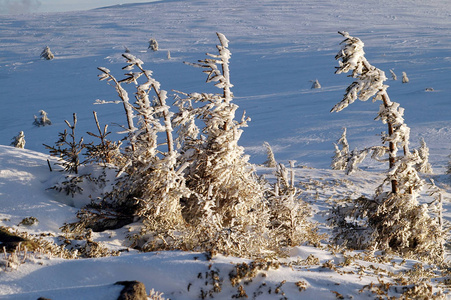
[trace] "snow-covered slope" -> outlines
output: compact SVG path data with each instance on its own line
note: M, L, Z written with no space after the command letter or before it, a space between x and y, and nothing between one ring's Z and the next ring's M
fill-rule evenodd
M92 110L98 111L101 122L124 124L124 118L118 106L96 106L92 104L96 99L116 100L113 89L97 81L97 66L105 66L120 75L123 64L120 55L126 47L143 60L166 90L179 90L187 92L211 90L198 70L180 63L203 58L204 52L212 51L216 42L216 31L224 33L229 39L232 53L231 76L237 103L253 119L241 142L253 156L253 162L262 162L261 144L266 140L275 147L276 157L283 161L294 159L314 167L328 167L334 141L340 136L342 127L346 125L352 148L380 143L377 135L386 128L373 120L378 110L378 104L358 103L338 114L328 113L334 104L339 101L351 79L333 73L337 64L334 60L341 38L336 31L346 30L366 43L367 60L388 74L391 68L401 77L402 70L408 73L410 84L390 80L389 96L406 108L406 122L412 129L412 142L416 145L420 136L424 136L431 149L431 158L436 168L443 168L450 148L449 105L450 40L449 7L445 1L422 2L418 1L380 1L376 4L357 3L350 1L325 0L312 2L298 1L207 1L164 1L155 3L127 5L78 13L2 16L0 26L3 44L0 60L3 112L0 125L0 141L6 145L19 130L25 131L28 149L43 151L42 143L52 143L66 118L70 119L73 112L78 113L80 134L93 127ZM33 117L42 109L46 110L55 126L44 128L32 127ZM39 54L47 44L57 56L53 61L39 60ZM159 41L160 52L146 52L150 37ZM319 79L323 89L311 90L311 80ZM168 49L173 59L166 59ZM429 86L434 92L424 92Z
M122 251L121 256L72 260L68 260L36 253L27 255L23 264L15 265L11 268L3 266L0 272L0 299L35 299L42 297L53 299L116 299L122 287L113 284L119 281L137 280L143 282L149 291L153 289L164 294L169 299L198 299L214 289L213 275L217 275L221 290L212 294L215 299L230 299L234 295L238 295L238 288L232 286L229 279L238 264L249 263L249 260L218 255L211 259L204 254L173 251L149 253L140 253L121 244L130 226L122 229L93 234L93 239L101 242L109 248ZM259 299L279 299L284 296L288 299L335 299L340 294L347 299L353 297L373 297L378 285L389 280L379 274L407 272L418 262L388 256L385 263L373 258L372 253L359 251L342 254L325 245L322 249L306 246L294 247L287 258L281 260L284 264L258 270L254 278L246 278L241 281L247 295ZM0 160L2 168L0 174L1 199L0 224L35 234L43 233L56 240L58 236L65 236L58 229L63 223L73 221L76 208L54 200L63 198L55 192L45 190L60 176L58 172L50 172L47 166L47 156L33 151L0 146ZM315 220L324 225L324 212L328 207L329 200L360 195L370 195L382 177L378 174L363 171L344 178L342 171L296 168L296 177L304 191L303 197L311 204L316 213ZM30 226L18 225L22 219L31 216L36 217L40 223ZM272 169L259 168L259 173L267 175L270 180ZM448 202L445 206L445 219L451 219L448 210L450 206ZM392 288L387 295L400 295ZM330 231L322 225L320 229L324 232ZM352 256L361 256L353 260L348 259ZM451 196L445 192L445 198Z
M13 136L24 130L27 150L19 150L4 146L0 146L0 226L16 226L24 217L35 216L40 223L27 229L30 233L51 232L57 235L59 226L74 220L77 209L69 205L73 201L46 189L59 177L57 172L50 173L43 143L52 145L65 127L64 120L71 120L73 113L77 113L79 121L77 133L89 139L85 132L94 130L92 111L97 110L101 124L109 124L112 131L120 131L118 124L125 124L125 117L118 105L94 105L95 99L116 100L115 89L97 80L98 67L103 65L119 76L124 65L121 54L126 47L145 62L164 89L188 92L212 91L200 70L186 65L182 61L194 62L215 49L217 30L230 39L231 61L231 79L236 102L252 118L240 141L255 164L265 160L262 142L269 141L279 161L297 160L299 164L317 169L297 169L297 180L303 183L328 182L330 186L315 187L305 193L317 211L327 209L327 199L348 195L371 194L381 177L378 172L387 166L370 160L363 165L366 170L345 178L342 172L328 170L333 152L333 144L341 135L342 127L346 127L351 148L378 145L385 126L374 119L378 111L378 103L355 103L340 113L330 114L330 109L340 100L351 79L333 73L337 64L334 58L342 38L336 31L345 30L365 41L366 59L389 75L390 68L400 77L403 70L409 77L410 83L389 80L388 95L406 109L405 120L411 130L412 148L418 146L421 136L429 146L436 181L450 194L449 178L443 175L451 149L450 95L451 91L451 8L445 0L422 1L416 0L359 2L348 0L294 1L285 0L243 1L166 0L161 2L132 4L75 13L56 13L0 16L0 103L0 144L9 145ZM241 259L217 257L210 263L198 254L178 252L143 254L133 252L117 257L72 261L39 257L11 272L0 272L0 299L28 299L42 296L54 299L109 299L119 291L112 283L119 280L140 280L173 299L198 299L202 283L198 273L207 272L209 263L217 267L222 278L228 278L232 262L237 263ZM249 298L253 292L274 290L286 279L283 290L290 300L300 296L335 300L335 292L356 298L364 285L378 282L374 269L360 279L357 275L339 273L317 266L311 270L285 267L267 272L266 279L258 278L248 287ZM290 260L304 260L312 252L324 265L329 259L339 263L343 257L332 255L330 251L301 247L293 250ZM126 232L109 232L95 237L115 249L121 248L120 240ZM44 109L54 125L39 128L32 125L34 116ZM51 61L40 60L38 55L48 45L56 57ZM236 288L225 286L217 299L229 299ZM159 52L147 51L149 38L155 38L161 47ZM305 280L309 287L301 294L294 283ZM322 89L310 89L315 78L321 83ZM406 265L392 267L400 269L410 267L414 262L408 261ZM357 263L344 271L357 272ZM323 222L325 217L318 213L314 219ZM275 293L260 298L274 299ZM166 59L169 50L172 58Z

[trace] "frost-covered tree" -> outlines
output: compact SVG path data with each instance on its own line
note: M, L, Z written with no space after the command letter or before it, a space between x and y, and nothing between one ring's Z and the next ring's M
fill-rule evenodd
M318 79L314 80L312 85L311 88L312 89L320 89L321 87L321 86L318 80L316 80Z
M91 205L78 214L80 221L66 226L70 230L99 227L99 221L117 226L126 223L142 221L142 232L133 235L133 245L145 250L181 249L250 257L266 257L282 253L281 248L298 244L302 241L317 241L318 237L313 230L313 226L305 218L309 208L298 198L299 190L294 187L294 171L289 182L272 187L273 192L264 179L258 177L238 141L249 119L244 116L239 121L234 119L238 107L233 101L232 85L230 81L228 40L222 33L216 33L219 39L218 54L208 54L207 58L193 65L203 68L208 77L206 82L214 82L221 92L217 94L180 92L175 104L180 111L173 115L166 103L167 93L153 77L151 71L144 69L142 61L130 54L122 54L127 61L125 79L118 80L107 68L100 67L100 80L105 80L114 87L123 106L127 122L123 132L127 134L123 140L119 155L120 163L113 161L118 171L117 179L112 189L100 201L94 200ZM87 147L92 156L100 156L97 160L93 157L91 161L107 165L110 151L116 152L116 148L109 148L107 144L107 126L102 131L95 114L98 134L88 133L102 141L99 145ZM130 99L126 84L135 85L134 101ZM104 100L97 103L109 103ZM278 207L274 212L269 210Z
M154 39L153 38L149 40L149 44L148 49L151 49L153 51L158 51L158 42Z
M407 76L406 72L402 72L402 83L407 83L409 82L409 78Z
M392 79L396 81L397 80L397 76L396 75L392 69L388 70L390 71L392 78Z
M189 195L182 172L184 167L177 168L178 154L174 147L171 119L172 115L166 102L167 92L160 88L160 83L152 77L152 71L144 70L143 61L128 53L122 54L128 64L123 68L129 71L124 79L118 81L107 68L98 68L102 73L99 78L113 83L124 107L128 125L128 133L127 140L132 145L131 150L126 153L126 163L122 170L124 174L118 181L113 191L109 196L117 205L130 207L136 205L135 214L142 218L144 226L141 235L147 234L147 238L143 239L140 246L147 250L176 248L178 240L172 233L183 229L184 222L181 209L180 198ZM127 91L122 87L122 83L135 84L136 90L134 104L130 103ZM165 137L164 149L157 138L161 135ZM149 98L152 91L154 95L154 102ZM144 77L144 82L138 83L139 79ZM137 125L133 122L138 119Z
M51 125L52 123L50 119L48 117L47 112L43 111L45 110L40 110L39 113L40 113L40 117L34 116L34 120L33 125L38 126L36 127Z
M277 163L275 159L273 151L269 143L268 142L264 142L263 145L264 146L266 151L267 159L263 164L264 166L268 167L273 168L277 166Z
M347 129L343 127L343 132L341 136L334 145L335 149L335 153L333 157L332 156L332 161L331 166L333 170L345 170L348 162L350 153L349 150L349 145L346 136ZM339 145L341 145L341 150L339 146Z
M54 55L51 51L49 46L46 46L42 52L41 51L40 57L46 60L50 60L54 59Z
M264 248L267 241L266 226L268 222L266 210L263 200L264 187L257 179L252 166L248 161L248 156L244 155L244 148L237 144L242 133L242 127L246 127L248 119L243 115L240 121L235 120L235 114L238 107L233 101L232 85L230 80L229 61L231 54L228 48L228 41L223 34L217 33L220 42L217 46L218 54L206 54L210 57L191 65L202 67L207 75L207 82L213 82L222 92L217 94L199 93L183 94L183 98L178 99L177 104L180 110L174 119L174 124L180 127L179 135L185 138L181 141L183 154L182 161L190 164L185 172L187 185L192 192L191 197L185 199L185 216L192 225L197 226L202 215L217 220L217 224L210 224L212 231L217 238L214 242L219 249L224 250L223 246L227 245L227 253L232 254L242 255L251 251L257 253ZM200 131L196 128L195 119L199 119L203 123L202 136L195 135Z
M11 146L15 146L14 147L23 149L25 146L25 136L23 131L20 131L18 135L14 137L13 138L13 143L12 141Z
M418 172L420 172L428 174L432 174L433 172L431 164L429 162L429 150L423 137L420 140L420 147L418 150L418 154L421 161L419 164L415 165L415 169L416 168Z
M311 213L309 206L301 198L302 191L294 186L294 161L290 161L290 171L282 164L278 165L276 171L276 181L269 193L268 201L269 203L271 236L279 248L297 246L304 242L308 241L313 244L317 243L320 238L316 233L314 226L308 219Z
M345 210L335 210L331 219L332 223L338 226L336 239L344 241L355 236L355 226L346 221L347 217L355 220L365 218L367 222L363 226L371 238L365 238L360 247L376 246L381 249L388 249L405 254L415 255L432 260L439 257L442 233L435 220L429 216L426 206L418 204L417 198L424 184L414 167L421 160L417 151L410 152L408 148L410 129L404 122L403 116L404 110L399 104L390 100L386 90L388 86L383 84L386 79L384 72L369 64L364 56L363 43L360 39L351 36L346 32L339 32L346 38L342 43L342 48L335 58L340 62L335 74L352 72L352 77L356 79L347 89L342 101L335 105L332 111L339 112L358 99L364 101L370 99L382 101L377 118L388 126L388 133L382 135L382 140L384 144L388 143L388 153L389 169L386 178L376 191L375 198L356 202ZM398 156L398 149L403 149L403 155ZM388 182L390 189L386 191L385 186Z

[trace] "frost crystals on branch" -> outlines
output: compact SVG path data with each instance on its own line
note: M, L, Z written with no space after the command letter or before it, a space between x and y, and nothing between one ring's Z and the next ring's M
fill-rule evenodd
M123 166L125 160L120 150L121 142L114 142L107 139L107 137L111 132L108 131L108 125L104 126L103 130L101 130L97 115L95 111L93 113L98 133L87 132L87 134L94 137L99 139L100 143L96 145L94 144L89 144L85 146L87 150L85 154L87 158L85 162L88 163L99 163L106 167L108 163L117 166Z

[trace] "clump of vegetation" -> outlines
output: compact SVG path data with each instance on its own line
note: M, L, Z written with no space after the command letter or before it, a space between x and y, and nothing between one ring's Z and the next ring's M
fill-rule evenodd
M318 244L323 236L316 234L315 227L308 219L311 214L311 210L307 203L301 199L301 190L295 186L294 167L294 161L290 161L290 171L284 165L279 164L276 171L276 181L268 195L272 238L275 240L278 247L292 247L298 245L307 240L314 245Z
M243 129L249 120L244 114L239 121L234 118L237 108L231 88L229 61L231 55L226 37L218 32L218 54L208 54L207 58L191 65L203 68L207 76L207 82L214 82L220 93L190 93L178 92L175 104L179 112L173 113L167 102L167 93L152 75L152 71L145 69L142 61L129 53L122 54L127 64L124 68L127 72L124 79L117 79L108 68L100 67L100 80L106 80L114 87L124 108L127 125L125 129L126 137L120 142L111 142L106 139L109 133L106 127L102 130L94 112L98 134L87 133L101 141L95 146L75 140L76 115L72 124L66 121L72 132L60 134L60 139L54 147L47 146L52 153L61 157L66 171L76 173L80 164L81 149L87 149L88 159L83 163L99 163L117 171L117 179L110 190L79 213L80 222L64 226L66 231L82 232L90 228L109 227L115 220L141 221L141 230L130 235L133 246L145 251L176 249L203 251L243 257L264 257L282 254L287 248L306 242L316 243L321 239L308 219L310 212L308 205L299 198L300 190L294 187L294 170L289 181L284 167L279 165L278 174L279 182L272 187L257 177L253 165L248 162L249 158L238 143ZM71 194L83 192L75 178L82 178L78 176L66 181L55 189ZM135 85L134 101L130 97L124 85ZM125 222L119 221L113 226L123 226ZM173 138L173 131L177 131L177 138Z
M277 167L277 163L275 159L273 151L269 143L268 142L264 142L263 145L266 150L267 160L262 164L267 167L273 168Z
M40 57L46 60L50 60L54 59L54 55L51 51L49 46L46 46L42 52L41 51Z
M23 149L25 146L26 141L25 140L25 136L23 131L20 131L18 135L14 137L13 138L13 143L12 141L11 146L16 147L14 148L19 148Z
M23 236L18 233L16 233L12 232L9 228L1 226L0 229L0 241L4 251L9 252L14 252L19 245L26 246L29 250L33 250L37 248L37 244L30 239Z
M40 110L39 113L40 113L40 117L34 116L34 120L33 125L37 126L38 127L50 125L52 124L51 120L48 117L47 112L43 111L45 110Z
M149 44L148 49L151 49L153 51L158 51L158 41L157 43L156 39L153 39L153 38L149 40Z
M19 224L20 227L20 225L27 226L31 226L39 223L39 220L37 218L30 216L32 217L27 217L22 220Z

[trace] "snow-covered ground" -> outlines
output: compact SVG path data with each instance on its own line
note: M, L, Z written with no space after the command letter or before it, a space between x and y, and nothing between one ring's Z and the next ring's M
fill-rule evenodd
M24 217L35 216L40 223L27 229L32 233L51 232L56 235L63 223L75 220L76 211L70 198L46 189L58 178L48 170L46 151L42 143L52 145L65 127L64 120L71 120L73 112L78 116L78 133L89 139L85 132L94 130L92 111L97 110L101 124L109 124L112 131L119 131L125 119L120 107L114 104L94 105L95 99L116 100L115 89L97 80L98 66L106 67L119 76L124 65L121 55L125 47L145 62L164 89L188 92L213 91L199 70L183 64L204 58L204 53L214 51L217 41L215 32L222 32L230 40L231 60L231 79L236 102L252 118L240 141L255 164L265 161L264 141L271 143L278 161L297 160L298 164L309 167L296 169L299 183L330 182L304 194L318 212L327 209L327 200L342 195L370 195L379 181L386 166L368 159L362 166L365 170L347 178L341 171L329 171L334 142L341 136L342 128L346 126L351 149L380 144L379 134L387 128L379 121L375 121L379 103L358 102L341 112L330 114L330 109L340 100L351 80L344 75L334 75L335 57L342 38L336 31L344 30L364 41L366 56L371 64L385 71L388 78L390 68L398 75L398 81L388 80L388 95L405 109L405 121L411 129L412 148L417 147L422 136L430 149L430 157L436 180L448 197L450 180L444 173L451 151L450 95L451 91L451 8L446 0L420 1L395 1L387 0L359 2L349 0L293 1L286 0L244 1L165 0L160 2L131 4L79 12L8 15L0 15L0 102L0 144L9 145L13 136L24 130L27 151L0 146L0 225L24 229L19 223ZM0 272L0 299L33 299L41 296L56 299L111 299L119 290L113 283L120 280L139 280L172 299L197 299L201 289L212 289L199 275L209 271L210 264L227 280L234 263L244 260L219 256L208 262L202 254L177 252L140 254L132 251L117 257L80 260L67 260L34 257L14 271ZM379 283L375 270L358 277L355 264L339 272L320 267L329 260L339 263L342 257L311 247L297 247L288 260L303 260L313 253L321 262L313 267L283 266L255 279L246 290L249 297L262 291L261 299L281 298L273 291L285 280L281 288L289 299L304 298L335 299L335 292L348 296L374 295L365 290L362 295L357 292L370 282ZM124 232L119 230L95 236L113 249L120 249ZM53 126L33 127L33 115L38 115L39 110L46 110ZM215 299L228 299L237 291L227 282ZM56 57L51 61L41 60L38 55L48 45ZM155 38L159 42L160 52L147 51L149 38ZM295 282L306 281L308 288L300 293ZM400 80L403 70L411 81L404 85ZM449 220L449 200L445 197L445 218ZM310 89L315 78L321 83L322 89ZM415 262L409 261L404 265L394 264L393 268L407 268ZM324 217L317 213L314 220L323 221ZM270 176L271 170L259 169Z
M121 5L129 3L134 3L153 2L158 0L151 1L147 0L79 0L75 1L69 0L0 0L0 14L11 15L15 14L36 13L59 12L87 10L102 7L117 5Z

